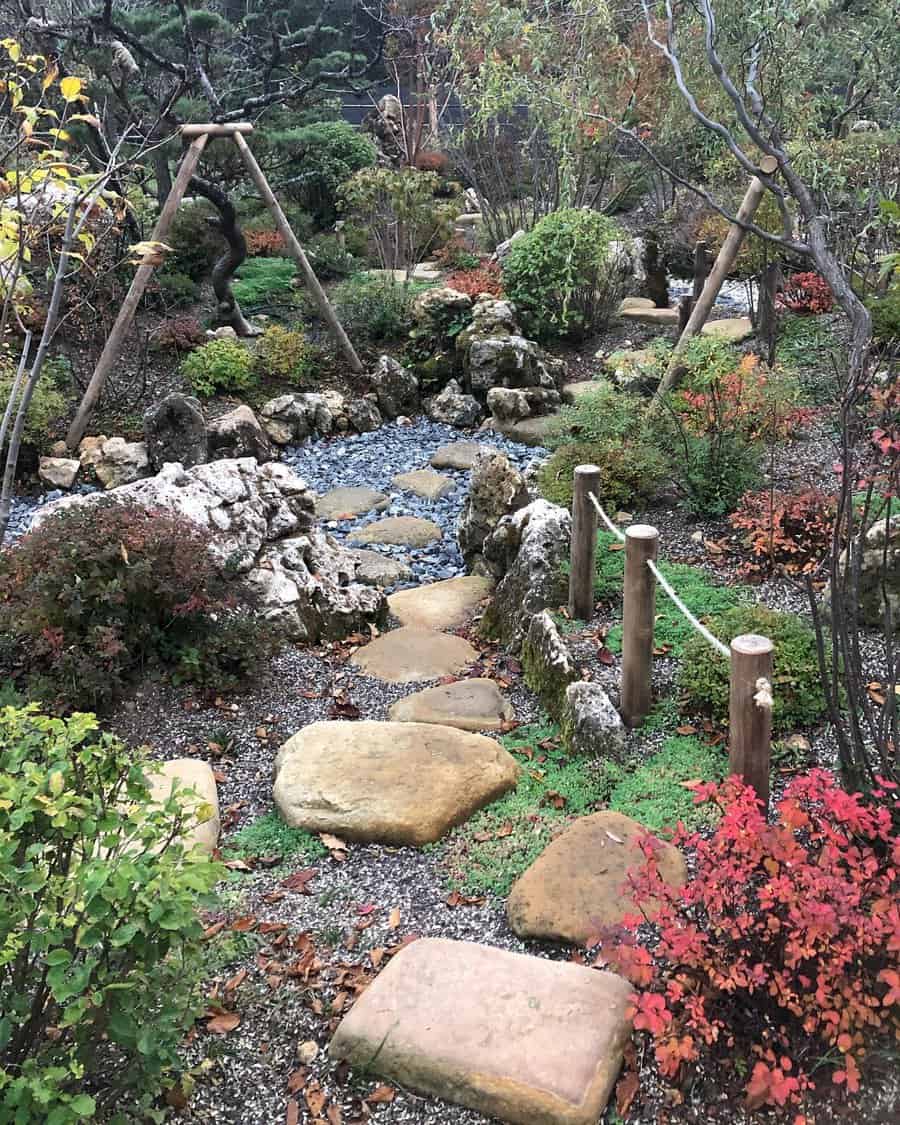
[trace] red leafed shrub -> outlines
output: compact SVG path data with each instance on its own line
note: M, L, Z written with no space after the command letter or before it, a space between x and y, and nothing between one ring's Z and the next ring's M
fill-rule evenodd
M729 520L735 529L745 532L744 542L752 557L741 569L747 577L769 573L777 567L789 573L806 573L814 569L817 564L830 550L838 499L817 489L791 493L762 491L745 493Z
M815 272L794 273L786 282L780 299L783 306L798 314L818 314L828 312L833 308L833 295L826 280Z
M488 262L478 268L461 270L451 273L447 278L445 284L449 287L473 297L483 293L487 293L494 297L502 297L503 289L500 269L497 264Z
M777 822L769 824L752 790L735 777L722 785L697 783L696 800L716 802L722 816L710 839L678 829L675 843L696 849L696 874L683 889L673 889L659 875L653 838L642 841L646 865L629 875L629 891L641 911L655 904L653 949L637 944L635 929L645 918L635 915L606 935L603 957L642 990L633 998L634 1027L652 1035L659 1070L670 1080L702 1058L719 1055L730 1060L746 1051L752 1069L746 1090L748 1106L797 1104L814 1084L804 1060L830 1064L832 1081L854 1093L859 1087L859 1065L875 1035L900 1035L900 846L888 804L876 805L843 790L829 772L817 769L792 781L777 807ZM897 786L884 782L874 795L897 806Z
M245 237L248 255L252 257L258 257L281 256L284 252L284 240L282 234L276 230L254 230L245 232Z
M416 168L420 171L437 173L442 176L448 174L451 166L449 157L445 154L434 150L422 150L416 154L414 162Z
M188 315L182 315L169 318L161 322L152 334L152 345L157 348L171 348L177 351L188 352L206 342L206 335L198 319Z

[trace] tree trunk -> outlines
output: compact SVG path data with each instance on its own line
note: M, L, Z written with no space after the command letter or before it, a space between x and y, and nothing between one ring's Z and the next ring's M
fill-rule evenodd
M219 218L215 223L216 228L220 231L228 244L227 252L216 261L210 276L217 301L217 319L220 325L232 327L240 338L260 334L245 318L233 293L231 285L234 274L247 257L246 241L237 221L236 211L229 197L222 189L206 180L195 176L189 181L188 189L195 192L213 204L219 212Z

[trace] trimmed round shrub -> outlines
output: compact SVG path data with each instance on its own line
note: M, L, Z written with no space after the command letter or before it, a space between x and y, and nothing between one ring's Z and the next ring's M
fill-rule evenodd
M547 433L548 448L555 449L572 442L590 443L612 438L633 440L635 435L640 432L647 401L635 395L620 391L607 382L598 380L593 388L586 394L580 395L574 403L564 406L551 420Z
M262 375L282 380L299 386L307 381L312 371L313 353L302 331L288 329L280 325L272 324L257 342L256 358L259 371Z
M507 297L515 304L527 331L541 339L561 337L578 341L600 330L614 313L624 292L625 271L612 243L627 243L628 237L613 221L597 212L571 208L558 211L542 218L532 230L514 241L503 266L503 287Z
M373 273L361 272L338 284L332 292L332 303L339 318L350 336L374 342L406 338L412 326L412 304L415 297L427 287L414 283L404 283Z
M197 908L213 905L212 888L224 872L220 865L185 845L185 832L209 815L210 809L176 791L163 801L152 801L147 774L154 768L141 753L100 732L94 716L80 713L67 720L47 718L34 706L0 709L0 1121L69 1124L98 1119L145 1120L161 1090L172 1085L181 1064L179 1048L202 1007L202 927Z
M812 628L796 615L778 612L759 605L738 606L710 619L704 623L726 646L737 635L755 633L768 637L774 644L773 680L773 730L782 733L810 725L825 716L826 703L821 684L815 637ZM679 683L686 712L705 714L722 723L728 722L730 662L718 653L702 637L694 636L684 647Z
M871 316L872 324L872 334L875 341L880 344L889 344L900 338L900 285L883 296L870 298L866 303Z
M272 137L276 150L288 154L292 164L296 164L298 175L287 177L292 181L288 189L305 209L311 213L322 228L334 222L337 215L337 196L342 185L357 171L375 165L376 149L370 138L342 120L315 123L277 133Z
M220 392L245 391L255 386L257 380L254 357L247 348L238 342L226 339L214 339L195 350L183 361L180 370L196 393L207 397Z
M574 469L580 464L595 464L601 471L597 498L605 508L615 510L644 503L651 498L665 476L666 466L664 458L651 446L624 443L614 436L594 442L581 442L564 445L557 449L541 468L537 480L541 495L551 502L567 507L571 507Z

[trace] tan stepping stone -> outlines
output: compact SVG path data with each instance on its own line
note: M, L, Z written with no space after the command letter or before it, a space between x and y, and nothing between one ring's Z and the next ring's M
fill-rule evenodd
M605 811L578 819L548 846L512 887L507 902L507 915L511 928L521 937L556 940L585 944L600 927L618 924L626 914L638 912L634 902L623 889L628 871L643 866L644 858L637 842L646 830L634 820L618 812ZM685 860L677 848L660 841L658 856L660 874L673 886L682 886L686 879Z
M442 446L435 452L430 461L433 468L447 468L459 470L471 470L474 466L479 454L493 447L469 441L459 441Z
M354 532L351 537L351 542L362 543L375 543L421 547L442 538L442 532L439 526L431 520L408 516L392 516L374 522Z
M411 492L427 500L438 500L455 490L457 482L446 476L428 469L421 469L399 474L393 478L392 483L395 487Z
M718 338L733 343L739 343L753 335L754 331L753 325L750 319L745 317L727 318L707 322L701 330L701 334Z
M357 487L352 486L334 488L316 499L316 515L321 519L351 519L375 510L382 510L390 504L389 497L382 493L366 487Z
M471 678L422 690L394 703L389 710L390 719L397 722L413 722L441 724L469 731L493 730L500 729L514 717L513 707L503 697L494 681L489 679Z
M438 840L450 829L516 785L519 768L512 756L495 740L441 725L368 721L352 722L316 722L302 729L281 747L275 759L274 802L287 825L315 832L331 832L347 839L419 846Z
M621 302L618 310L620 314L626 311L644 309L652 309L656 307L655 303L652 299L640 297L626 297Z
M330 1046L331 1057L374 1070L386 1079L427 1095L439 1097L516 1125L597 1125L612 1092L632 1026L626 1014L634 988L616 974L467 942L430 938L413 941L398 953L361 996L339 1026Z
M561 394L564 402L570 404L585 396L594 393L604 385L598 380L586 380L566 384L563 386Z
M355 580L365 585L383 588L411 578L411 569L405 564L391 557L378 552L364 549L355 549L349 551L355 562Z
M540 415L509 422L501 422L493 418L488 420L485 426L494 429L510 440L526 445L535 447L544 445L547 438L553 415Z
M619 316L626 320L654 325L677 325L679 321L679 313L677 308L660 308L652 307L644 307L620 309Z
M490 595L494 582L489 578L477 576L461 576L401 591L387 598L390 612L405 626L418 626L431 629L453 629L471 620L479 604Z
M192 827L186 837L189 843L195 845L206 854L211 854L217 845L220 831L220 815L216 783L212 768L208 762L193 758L183 758L163 762L160 771L149 775L151 799L156 802L164 802L171 794L174 786L176 790L195 790L195 794L184 794L180 799L182 804L201 818L201 822Z
M394 683L422 682L460 673L479 657L477 650L461 637L419 627L406 626L381 635L356 651L351 658L351 663L372 677Z

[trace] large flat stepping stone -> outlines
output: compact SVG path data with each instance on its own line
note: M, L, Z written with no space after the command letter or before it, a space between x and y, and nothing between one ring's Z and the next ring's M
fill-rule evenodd
M573 404L579 399L583 397L594 393L604 385L600 380L585 380L565 384L562 389L561 393L562 401L568 404Z
M623 889L628 871L643 866L644 857L636 841L646 830L633 819L616 812L605 811L578 819L548 846L512 887L507 903L507 916L511 927L519 937L564 941L584 945L600 927L619 924L626 914L638 912L633 900ZM660 874L673 886L682 886L686 879L686 863L677 848L660 841L658 856Z
M639 323L664 326L675 325L679 324L679 312L677 308L659 308L652 306L648 307L634 307L620 308L619 315L622 319Z
M218 844L220 829L220 813L216 782L212 769L208 762L193 758L183 758L164 761L159 772L149 775L151 801L161 803L165 802L174 789L183 806L200 819L184 836L187 847L195 846L205 854L211 854ZM194 790L191 794L179 792L184 790Z
M746 317L726 318L707 322L701 330L701 334L721 339L733 343L739 343L753 335L755 329L750 319Z
M450 829L516 785L519 768L512 756L495 740L448 727L427 724L365 721L357 722L316 722L302 729L281 747L275 760L274 802L287 825L315 832L330 832L351 840L417 846L436 841Z
M372 1069L385 1078L422 1093L443 1098L516 1125L596 1125L609 1100L632 1028L626 1014L633 988L616 974L465 942L430 937L414 941L399 952L361 996L339 1026L330 1046L331 1057Z
M442 538L441 528L431 520L407 516L392 516L373 522L353 533L351 542L388 544L414 547L423 547Z
M477 650L461 637L415 626L405 626L382 635L358 650L351 658L351 663L368 675L386 682L399 683L422 682L460 673L479 657Z
M425 499L434 501L442 498L456 489L456 482L447 476L428 469L421 469L399 474L393 478L392 483L397 488L411 492Z
M508 422L502 422L493 418L488 420L486 425L500 433L508 439L526 445L536 447L543 446L548 437L549 430L554 415L541 415Z
M411 722L441 724L468 731L499 730L514 717L513 708L503 696L492 679L471 678L425 689L394 703L389 710L390 719L397 722Z
M480 453L490 451L491 447L471 441L459 441L442 446L435 452L430 461L431 466L436 469L445 468L460 470L472 470Z
M620 314L626 311L644 309L652 309L656 307L655 303L652 299L640 297L626 297L621 302L618 310Z
M411 579L412 571L407 565L389 556L383 555L378 552L364 549L355 549L350 552L355 562L355 580L362 584L381 588L391 586L401 581Z
M405 626L416 626L432 629L453 629L470 621L480 603L489 596L493 588L493 582L490 578L475 576L461 576L401 591L387 598L390 612Z
M386 495L368 487L336 487L316 499L316 515L322 519L352 519L374 510L382 510L389 505L390 501Z

